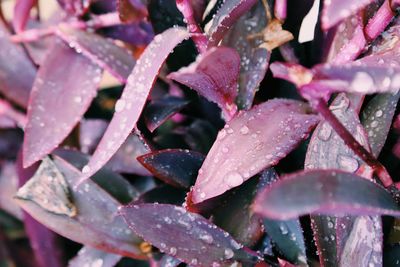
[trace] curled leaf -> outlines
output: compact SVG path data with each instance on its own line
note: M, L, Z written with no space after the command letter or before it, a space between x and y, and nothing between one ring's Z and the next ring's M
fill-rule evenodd
M217 103L222 110L226 119L229 121L235 114L237 110L235 102L237 94L237 81L240 69L240 56L234 49L225 47L218 47L216 48L212 48L197 58L196 61L187 67L182 68L177 72L169 74L168 77L193 89L206 98L211 101Z
M292 100L276 99L266 102L241 113L225 125L224 129L220 131L216 140L208 154L200 170L195 185L192 190L192 199L193 203L198 203L210 198L217 196L232 188L240 185L245 181L262 170L274 165L296 147L300 141L306 137L319 120L316 115L308 114L308 106L301 102ZM268 123L269 127L265 127Z

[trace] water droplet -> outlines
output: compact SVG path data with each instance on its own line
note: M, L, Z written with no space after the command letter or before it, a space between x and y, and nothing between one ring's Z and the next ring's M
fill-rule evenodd
M207 234L201 234L199 238L203 241L208 244L212 244L213 242L213 237L211 235Z
M228 173L226 177L224 178L224 182L230 187L235 187L243 183L243 178L241 174L235 171Z
M123 110L125 107L125 101L122 99L120 99L116 102L115 107L115 112L119 112Z
M241 134L245 135L249 133L249 128L248 127L244 125L244 126L241 127L240 132Z
M366 93L374 88L374 81L373 79L368 73L364 72L357 72L354 78L351 83L351 87L357 92L361 92Z
M328 141L332 134L332 128L327 123L323 123L321 128L318 133L318 137L323 141Z
M279 227L282 234L284 235L288 234L288 230L286 226L282 224L279 226Z
M175 256L177 252L177 249L175 247L171 247L169 250L169 254L173 256Z
M357 160L355 158L344 155L339 155L337 160L340 167L347 171L351 172L355 172L358 168L359 165Z
M383 115L383 111L381 110L377 110L375 114L376 117L381 117Z
M172 222L172 221L169 217L165 217L164 220L167 224L171 224Z
M234 253L232 249L226 248L224 251L224 255L226 259L231 259L234 255Z
M85 165L82 170L83 175L84 174L89 173L91 169L90 168L88 165Z
M330 220L327 224L329 229L330 227L332 229L334 226L332 222Z
M378 121L375 120L371 122L371 127L374 128L378 126Z

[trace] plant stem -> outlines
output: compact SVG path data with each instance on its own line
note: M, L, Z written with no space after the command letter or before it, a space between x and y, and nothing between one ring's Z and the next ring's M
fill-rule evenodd
M194 12L189 0L176 0L176 4L178 9L183 15L188 27L189 33L193 33L192 38L195 43L199 53L204 53L207 49L208 42L207 38L197 23L194 17Z
M35 41L43 37L54 34L57 30L59 26L67 27L77 29L85 29L90 28L97 29L99 28L113 26L123 24L120 20L117 12L115 12L97 16L92 19L88 21L73 20L73 21L62 22L56 25L45 28L39 29L33 29L24 31L10 37L13 42L30 42Z
M281 22L285 21L287 14L287 0L275 0L274 13L275 17L281 21Z
M382 5L374 15L368 22L368 23L365 28L365 35L369 42L377 38L385 29L391 21L395 14L391 7L391 1L389 0L385 0L385 1Z
M384 186L387 187L392 186L393 182L389 174L383 165L369 152L355 139L336 117L331 111L328 107L326 102L322 99L318 99L312 102L314 107L331 126L342 139L345 143L348 146L352 149L355 154L359 156L362 160L372 168Z

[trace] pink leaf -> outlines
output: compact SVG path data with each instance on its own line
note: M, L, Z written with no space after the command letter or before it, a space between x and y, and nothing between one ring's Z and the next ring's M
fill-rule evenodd
M57 35L67 42L69 46L75 48L77 52L81 52L90 59L109 72L122 83L125 83L135 64L135 61L132 55L125 49L116 45L114 42L97 34L73 29L69 27L59 27Z
M238 186L255 174L266 168L274 165L296 147L301 140L303 140L320 119L315 115L307 114L308 108L304 103L292 100L275 99L254 107L250 111L243 112L233 119L220 131L216 140L206 158L199 172L196 183L192 191L192 199L193 203L198 203L210 198L217 196L234 187Z
M324 6L323 8L321 22L322 20L322 27L325 31L330 28L345 18L350 16L374 1L375 0L354 0L350 3L344 0L332 0L328 1L324 1Z
M28 110L28 122L26 127L23 148L23 159L24 167L28 167L48 154L62 142L68 135L79 121L95 96L102 72L100 68L82 55L77 53L61 41L56 40L45 61L42 65L39 71L34 84Z
M116 111L101 141L89 162L82 170L83 174L80 182L88 178L101 168L115 153L127 138L135 126L139 118L154 82L163 63L169 54L174 48L179 43L190 36L188 32L181 28L171 28L161 34L156 36L152 42L145 50L141 56L128 79L128 82L121 97L116 104Z
M177 72L171 73L168 77L195 90L201 95L213 102L217 103L222 110L227 120L229 120L233 117L237 110L235 102L237 95L237 81L240 69L240 56L234 49L225 47L217 47L209 50L205 53L199 56L196 61L187 67L182 68Z

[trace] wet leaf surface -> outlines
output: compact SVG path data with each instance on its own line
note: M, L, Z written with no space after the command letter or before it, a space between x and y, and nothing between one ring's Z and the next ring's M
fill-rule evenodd
M84 246L73 259L70 260L68 264L69 267L76 267L91 266L95 267L99 266L104 267L112 267L116 265L122 257L122 256L114 254L107 253L87 246Z

